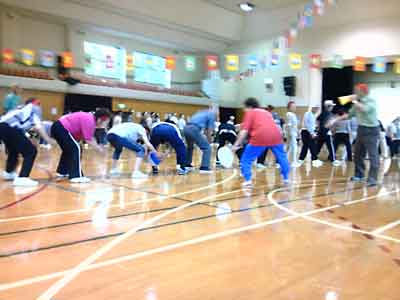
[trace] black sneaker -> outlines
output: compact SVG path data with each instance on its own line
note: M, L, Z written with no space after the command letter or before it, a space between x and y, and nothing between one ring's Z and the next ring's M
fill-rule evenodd
M213 172L210 168L201 167L199 170L199 173L202 174L209 174Z
M152 166L152 174L155 175L159 174L159 170L158 167L154 166Z

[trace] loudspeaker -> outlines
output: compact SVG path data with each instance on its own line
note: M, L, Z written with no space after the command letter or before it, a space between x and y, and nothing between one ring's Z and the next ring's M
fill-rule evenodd
M283 80L283 85L286 97L287 96L293 97L296 96L296 77L294 76L290 76L288 77L284 77Z

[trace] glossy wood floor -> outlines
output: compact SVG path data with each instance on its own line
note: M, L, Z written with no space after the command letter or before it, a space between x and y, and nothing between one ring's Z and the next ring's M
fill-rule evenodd
M0 300L51 299L55 300L180 299L220 299L395 300L400 299L400 181L398 161L384 161L383 185L377 188L369 188L348 182L353 166L333 168L327 164L319 169L312 169L308 163L292 173L293 184L288 187L281 186L279 172L274 168L255 171L255 187L251 190L241 190L241 177L236 170L219 170L210 175L201 175L195 172L187 176L175 176L173 156L162 165L160 174L141 181L131 180L129 176L134 156L125 152L121 162L122 176L109 178L106 174L110 164L111 153L101 156L89 151L84 151L84 170L94 181L86 185L72 185L67 181L57 181L53 178L59 150L41 150L33 174L33 178L40 178L41 185L37 188L13 188L10 183L0 182Z

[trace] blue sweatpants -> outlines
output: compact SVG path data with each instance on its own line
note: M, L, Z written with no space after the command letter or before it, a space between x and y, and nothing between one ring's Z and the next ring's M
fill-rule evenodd
M252 165L255 160L267 149L271 149L275 157L277 162L280 166L281 176L286 180L289 178L290 168L289 162L283 144L279 144L274 146L254 146L248 143L245 148L244 152L241 158L240 165L242 174L246 181L251 180L252 176Z
M174 149L176 153L176 161L183 169L186 165L186 147L182 139L175 128L173 126L166 124L161 124L154 127L151 133L150 143L157 149L159 145L163 143L167 143L171 145Z
M118 161L122 152L123 148L126 148L134 152L136 152L136 156L142 158L145 156L145 148L141 145L135 142L131 141L126 138L124 138L112 133L111 133L107 135L107 139L110 143L115 149L114 153L113 154L113 159Z

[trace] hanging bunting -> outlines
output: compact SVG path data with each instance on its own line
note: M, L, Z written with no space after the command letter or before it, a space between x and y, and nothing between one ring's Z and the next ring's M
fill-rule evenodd
M286 37L287 36L280 36L278 39L278 43L281 55L286 52L284 51L289 48L288 41Z
M279 62L280 52L278 48L274 48L272 51L271 58L271 66L278 66Z
M314 11L313 7L313 3L309 3L304 6L303 17L304 15L304 26L305 28L309 28L312 27L313 23L313 11Z
M166 56L166 68L167 70L171 70L171 71L175 69L176 67L176 60L175 56Z
M396 58L398 59L395 59L393 67L393 72L396 74L400 74L400 58Z
M205 58L206 69L209 71L219 70L218 69L218 58L217 56L209 55Z
M361 72L365 72L366 70L366 59L365 57L361 57L357 56L354 61L353 70L356 71Z
M63 52L62 55L63 60L63 64L65 68L72 68L74 65L73 55L72 52Z
M134 69L134 55L130 55L129 53L126 57L126 71L129 72L133 71Z
M293 39L297 38L298 34L298 30L297 27L292 25L289 31L290 35L291 38Z
M298 12L297 28L302 30L303 29L306 27L306 22L305 18L306 18L303 14L299 13Z
M40 50L39 53L39 64L44 67L52 67L56 66L56 53L52 51L46 50Z
M301 69L302 65L302 55L298 53L291 53L289 56L289 64L292 70L297 70Z
M289 30L285 32L286 46L287 48L291 48L293 43L294 38L291 35L290 30Z
M2 50L2 60L4 64L11 64L15 62L15 60L14 51L12 49L6 48Z
M253 54L248 56L248 65L249 69L253 70L257 69L259 65L259 61L257 55L256 55Z
M331 62L331 67L333 68L342 69L344 66L343 57L340 55L334 55L334 56Z
M314 0L314 4L313 11L314 16L322 16L324 13L325 9L325 5L324 0Z
M196 69L196 57L192 56L186 56L185 59L185 67L186 71L190 72L194 72Z
M373 69L372 67L373 72L378 73L385 73L387 68L386 58L382 57L375 57L374 60L373 65Z
M34 64L35 58L35 53L33 50L27 49L23 48L25 49L21 49L20 53L21 55L21 62L26 65L31 66Z
M317 54L311 54L310 57L310 68L316 69L320 69L322 66L322 59L321 55Z
M239 69L239 56L235 55L226 55L225 58L226 61L225 66L227 71L238 71Z

